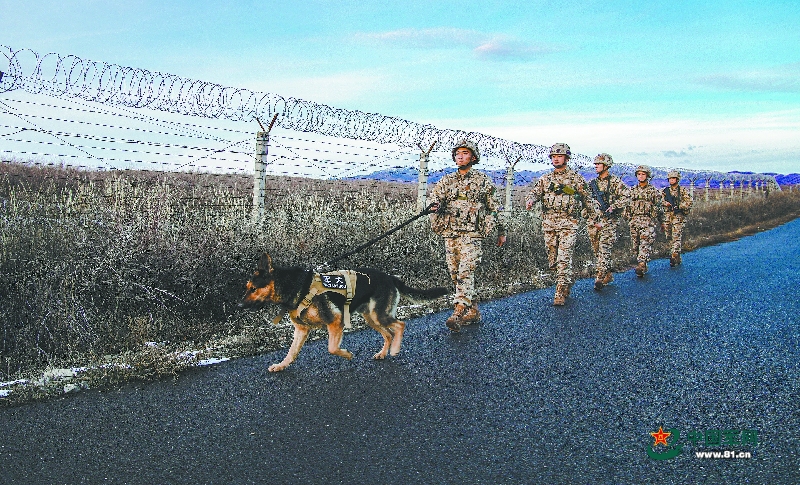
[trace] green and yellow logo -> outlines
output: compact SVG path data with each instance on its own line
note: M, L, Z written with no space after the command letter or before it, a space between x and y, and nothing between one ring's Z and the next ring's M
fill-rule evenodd
M689 444L692 449L711 447L716 450L720 447L732 448L747 447L756 447L758 443L758 431L750 429L719 429L691 430L683 435L679 429L671 428L664 430L661 425L657 431L649 433L654 440L652 444L646 447L646 452L652 459L661 460L667 460L677 457L683 450L684 445Z
M646 449L648 456L657 460L665 460L674 458L681 453L683 445L677 442L678 440L674 438L672 446L668 443L668 439L675 434L679 437L679 432L675 433L675 430L669 429L668 431L664 431L662 426L657 432L650 433L655 440L652 446L648 446ZM659 446L663 444L663 448Z

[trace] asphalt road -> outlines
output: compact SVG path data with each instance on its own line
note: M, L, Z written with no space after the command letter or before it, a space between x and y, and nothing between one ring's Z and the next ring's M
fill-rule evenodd
M654 261L647 277L638 280L631 271L617 275L615 284L597 293L588 279L577 283L565 308L552 307L552 289L532 292L483 304L484 323L453 336L444 326L445 312L409 321L402 355L385 361L370 360L382 341L376 332L363 331L345 336L344 346L356 354L350 362L328 355L323 341L308 343L295 364L283 373L269 374L267 366L282 359L284 351L232 361L183 374L176 380L138 384L114 390L84 392L56 400L0 410L0 484L122 483L129 484L301 484L314 483L455 484L664 483L767 484L800 483L800 327L800 220L735 242L686 253L683 266L672 270L665 260ZM714 450L750 454L751 458L701 459L694 452ZM674 432L665 445L652 446L659 427Z

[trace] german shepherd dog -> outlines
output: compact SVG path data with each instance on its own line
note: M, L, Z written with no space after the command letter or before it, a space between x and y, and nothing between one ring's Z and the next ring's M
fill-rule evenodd
M314 272L298 267L281 267L273 265L271 257L265 252L260 258L256 270L246 285L246 293L239 304L239 308L258 309L269 303L278 304L286 308L295 329L291 346L282 362L270 366L268 371L275 372L284 370L296 359L312 327L326 326L329 338L328 352L351 360L352 353L340 347L343 335L345 295L334 292L317 293L307 308L299 309L299 305L309 292L314 276ZM383 336L384 344L381 350L374 355L373 359L384 359L388 353L393 356L399 353L406 322L396 319L396 308L401 294L413 300L432 300L450 293L447 288L437 287L426 290L418 290L410 287L396 277L374 269L358 268L355 291L350 306L353 312L360 313L368 325Z

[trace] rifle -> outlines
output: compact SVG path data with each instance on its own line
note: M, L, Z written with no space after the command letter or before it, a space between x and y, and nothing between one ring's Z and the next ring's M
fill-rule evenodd
M589 183L591 189L593 198L597 200L599 204L601 212L605 215L610 205L608 198L608 193L600 190L596 178Z
M666 210L671 211L676 214L683 214L684 210L679 208L679 204L680 202L679 197L676 197L671 194L670 187L665 187L663 191L665 201L671 205ZM680 197L680 187L678 187L678 194Z

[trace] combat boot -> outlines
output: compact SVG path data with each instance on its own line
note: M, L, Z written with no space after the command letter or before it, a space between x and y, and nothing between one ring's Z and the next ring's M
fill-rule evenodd
M676 257L677 265L681 265L682 263L681 254L679 253L675 253Z
M461 320L462 316L466 310L466 306L460 303L456 303L453 314L446 320L446 326L453 332L459 332L461 325Z
M553 306L563 306L565 303L566 296L564 293L564 286L558 284L556 288L554 297Z
M637 267L635 268L635 272L638 277L643 277L644 275L647 271L647 266L646 262L642 262L644 261L638 263Z
M594 283L594 289L599 291L600 290L605 286L604 279L602 276L597 276Z
M674 252L671 254L670 261L670 266L673 267L674 267L681 263L679 263L679 254Z
M477 306L474 302L471 306L466 307L460 319L460 325L464 326L469 325L472 323L479 322L481 318L481 316Z

